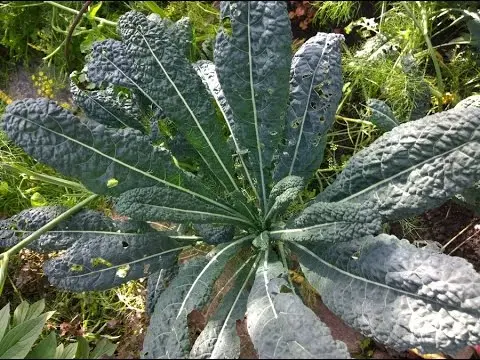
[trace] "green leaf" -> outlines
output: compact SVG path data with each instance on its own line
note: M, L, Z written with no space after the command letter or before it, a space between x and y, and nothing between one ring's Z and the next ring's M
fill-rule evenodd
M62 343L61 354L59 351L58 346L57 348L56 359L71 359L75 358L78 346L78 342L68 344L64 349Z
M0 342L0 359L22 359L27 355L34 343L40 335L44 325L47 320L54 312L48 312L38 317L25 321L11 329L3 338Z
M330 33L318 33L303 44L293 57L290 72L290 101L287 112L287 117L284 136L286 141L284 146L279 150L279 161L275 169L274 178L277 181L288 175L296 175L307 178L311 177L314 171L319 168L322 162L327 132L334 123L336 110L341 98L343 85L341 69L341 47L342 35Z
M376 237L370 236L356 239L350 242L334 244L319 243L308 248L295 243L291 248L298 257L303 271L308 281L320 294L325 305L350 326L360 331L366 336L398 350L417 348L424 353L443 351L453 353L468 345L477 344L480 340L480 276L466 260L458 257L452 257L423 248L418 248L391 235L382 234Z
M189 246L183 245L162 232L137 233L97 232L77 233L77 239L69 249L60 256L47 262L44 266L44 271L51 284L61 288L74 291L103 290L117 286L128 281L144 277L163 268L169 268L176 262L178 253ZM98 257L102 261L95 261Z
M296 359L317 358L350 358L345 344L332 338L329 328L319 320L315 313L304 305L298 296L280 291L284 287L289 288L285 275L283 265L272 257L269 262L268 252L265 259L257 271L254 284L248 298L247 313L247 326L249 334L260 358L292 358Z
M95 347L91 352L89 356L90 359L98 359L105 355L108 356L112 356L114 353L117 347L117 345L112 343L108 340L104 338L97 342Z
M389 106L383 101L376 99L371 98L367 100L367 105L371 111L371 115L367 120L373 123L383 131L390 131L399 124Z
M329 203L317 202L304 209L297 217L289 221L286 229L270 231L270 236L275 239L280 239L284 241L305 242L328 242L347 241L362 236L381 233L382 227L382 220L377 210L372 202L366 202L362 204L352 203Z
M0 181L0 196L6 196L8 194L9 190L9 186L7 182L5 181Z
M15 327L27 320L26 317L30 306L28 302L24 300L18 305L14 311L12 322L12 327Z
M102 6L102 2L101 1L96 4L95 4L90 7L89 6L89 10L87 13L89 19L92 20L93 20L96 15L98 11L101 7Z
M204 100L209 98L208 92L200 79L185 57L184 47L172 41L176 39L173 28L161 23L149 21L144 15L136 12L128 12L119 19L119 30L124 42L117 42L109 40L97 43L93 46L92 59L87 65L89 78L95 82L106 81L110 83L138 90L153 104L177 125L177 129L182 132L204 160L204 164L216 176L218 181L227 191L238 190L233 174L233 163L221 131L221 127L212 120L215 116L215 109L212 102ZM144 71L145 67L152 68L148 73Z
M25 358L30 359L56 359L56 344L57 344L55 332L52 332L36 345L33 348L26 356Z
M63 358L62 356L64 352L64 346L61 342L56 348L55 355L54 359L61 359ZM66 357L64 358L66 359L68 358Z
M320 202L340 201L349 204L371 199L376 205L383 218L390 221L420 214L426 210L440 205L454 195L473 185L480 177L480 164L477 160L480 156L480 109L473 107L462 109L454 109L428 116L418 120L399 125L379 138L367 148L354 155L343 171L331 185L315 199Z
M10 303L7 303L0 311L0 341L3 339L4 335L8 330L10 321Z
M23 321L24 321L37 317L41 315L45 308L45 299L43 298L38 301L32 304L30 304L26 315Z
M83 336L77 336L77 347L75 355L75 358L80 359L89 359L90 357L90 350L88 342Z
M286 2L221 2L221 18L223 22L230 21L232 32L231 36L223 30L217 35L214 55L217 75L226 98L232 110L236 125L231 129L240 149L248 151L248 161L257 182L258 193L265 215L268 192L268 187L271 177L273 156L282 136L289 88L288 84L291 53L291 28L286 9Z

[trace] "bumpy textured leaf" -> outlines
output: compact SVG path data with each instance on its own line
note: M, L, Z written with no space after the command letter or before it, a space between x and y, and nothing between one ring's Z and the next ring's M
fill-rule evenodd
M150 324L147 331L142 350L141 358L184 358L188 351L190 344L188 336L187 313L182 313L180 318L177 319L178 311L184 298L198 274L206 264L208 260L201 258L195 258L180 266L178 274L164 292L160 295L154 309L154 312L150 319ZM205 288L204 290L209 290L196 294L197 302L192 303L193 307L206 301L210 289ZM194 308L188 308L189 312Z
M469 344L474 344L480 342L480 276L466 260L458 257L452 257L423 248L417 248L404 240L400 240L393 236L383 234L376 237L371 236L357 239L351 242L329 246L319 245L308 249L296 244L291 247L299 257L302 268L309 282L320 294L324 303L347 323L367 336L399 350L416 347L425 352L445 351L453 352Z
M389 131L400 124L398 122L395 117L395 116L389 106L383 101L376 99L367 99L367 106L371 109L371 114L368 120L384 131Z
M225 264L244 244L250 238L245 238L232 243L222 248L217 247L210 260L203 257L193 259L180 266L178 274L164 292L159 297L155 307L145 339L141 358L182 358L187 356L190 349L189 333L187 323L187 316L193 310L201 307L208 301L214 282L222 271Z
M149 316L153 313L155 305L159 297L168 286L172 280L178 273L178 264L166 269L162 269L152 274L148 277L147 284L146 309Z
M233 116L232 110L226 99L217 76L215 65L213 62L206 60L201 60L192 64L193 67L202 80L205 85L209 91L214 97L218 105L221 110L228 125L232 130L235 126L235 122ZM236 138L233 139L236 141Z
M192 26L190 20L186 17L182 17L179 21L173 22L169 19L165 18L161 18L158 14L153 13L149 15L148 14L147 19L153 22L158 24L163 27L167 27L171 28L171 35L175 37L171 40L180 47L184 49L184 55L186 58L190 58L191 49L193 40L193 31Z
M44 271L52 285L73 291L104 290L138 278L145 277L163 268L169 268L177 262L177 255L186 247L170 237L166 233L160 232L140 233L94 232L78 233L78 238L70 248L62 255L47 262L44 266Z
M291 64L290 87L290 103L288 108L285 132L286 144L280 151L279 163L275 169L274 179L278 180L288 175L296 175L309 178L322 162L326 134L334 122L336 110L341 97L343 84L341 70L341 47L342 35L330 33L317 33L317 35L311 38L303 44L294 56Z
M427 209L438 206L455 194L469 187L480 178L480 165L477 160L480 156L480 109L473 107L463 109L454 109L425 117L419 120L401 124L379 138L372 145L353 156L348 164L332 185L315 199L321 202L341 201L348 204L371 199L375 201L380 213L385 219L393 220L421 213Z
M233 215L229 212L193 198L189 195L172 191L168 188L154 187L148 187L146 188L132 189L122 194L116 203L116 208L119 212L137 220L150 221L167 220L175 222L186 222L191 221L201 223L234 223L249 224L249 221Z
M290 293L282 264L277 261L262 265L258 268L255 281L248 299L247 318L248 331L260 359L283 358L305 359L310 358L350 358L345 344L332 338L329 328L318 319L314 312L305 306L297 295Z
M169 152L159 147L153 147L148 140L135 130L129 129L110 129L93 121L82 121L50 100L44 99L28 99L14 102L7 107L4 122L5 130L12 140L35 158L56 168L65 174L79 178L88 189L99 194L117 195L128 189L151 185L164 181L166 175L172 178L178 175L178 171L174 169ZM107 188L107 183L110 178L118 179L118 186Z
M99 212L90 210L82 210L68 219L60 223L52 230L40 236L40 238L29 244L27 247L40 252L48 252L62 250L66 249L75 242L80 234L92 231L118 231L117 223ZM16 244L23 238L29 235L57 217L67 210L67 207L57 206L47 206L23 210L23 211L0 223L0 246L5 247L10 247ZM138 228L138 223L135 222L134 226Z
M232 130L240 148L248 151L249 163L257 183L261 202L265 207L268 194L267 185L270 179L273 155L282 136L288 95L288 80L291 55L291 34L290 23L284 2L221 2L221 18L225 21L230 20L232 32L231 37L223 29L217 36L214 54L217 74L224 93L232 110L236 125Z
M246 286L254 273L256 265L248 261L234 273L223 287L232 286L227 294L221 294L222 298L218 308L212 317L211 317L192 347L189 358L227 358L234 359L240 357L240 339L237 334L236 327L236 320L243 320L247 307L248 291L246 291ZM220 294L215 295L220 297Z
M230 154L226 150L225 141L219 125L212 121L215 117L215 109L212 102L204 100L209 98L208 92L200 79L185 57L185 51L181 44L176 44L173 40L177 38L174 27L168 27L161 23L149 21L142 13L128 12L119 19L119 30L124 42L108 40L94 44L91 61L87 65L88 78L95 82L105 82L137 89L156 106L162 109L165 115L177 125L178 130L182 132L203 158L206 166L217 176L219 182L228 190L234 190L237 186L232 176L233 164Z
M235 231L235 227L230 225L222 226L218 226L210 224L194 224L193 227L198 234L202 237L204 242L208 244L217 245L223 243L231 242L233 238Z
M188 176L179 169L174 166L170 152L164 148L152 145L150 139L133 129L116 129L108 128L91 120L82 121L50 100L44 99L28 99L14 102L7 107L4 122L5 130L12 140L35 158L54 167L63 173L80 179L87 188L97 194L106 194L116 196L130 189L152 186L168 187L170 193L187 194L228 210L228 207L217 202L209 191L203 187L192 176ZM109 186L109 179L116 179L117 186ZM186 185L197 192L185 188Z
M71 75L70 90L72 97L75 102L83 111L87 117L98 122L115 128L130 127L138 130L144 132L145 128L141 122L141 111L131 99L121 99L116 95L112 86L107 87L107 89L90 91L80 89L74 81L75 73Z
M472 106L476 107L480 107L480 95L472 95L460 101L455 107L456 108L466 108Z
M236 125L232 110L224 94L217 76L215 64L210 61L204 60L200 60L193 64L193 67L204 83L207 88L214 98L222 114L229 129L231 135L227 141L232 152L236 153L242 165L243 169L248 181L254 190L256 189L251 176L252 171L248 164L244 161L244 155L249 151L246 149L242 149L240 144L237 139L238 138L232 134L236 134L239 130L234 130Z
M352 203L325 203L319 202L311 205L302 211L301 214L289 222L286 229L271 231L270 236L286 241L305 242L328 242L347 241L361 236L378 234L382 228L382 221L377 209L372 202L366 202L362 204Z
M268 206L269 210L268 214L273 214L277 216L281 216L291 203L294 201L304 188L305 184L304 179L298 176L287 176L277 183L272 189L269 196L268 202Z

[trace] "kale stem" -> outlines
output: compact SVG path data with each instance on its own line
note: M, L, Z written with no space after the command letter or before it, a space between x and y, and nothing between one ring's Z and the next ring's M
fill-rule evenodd
M81 191L88 192L88 191L82 184L60 178L53 176L48 175L35 172L16 164L14 165L6 164L1 167L11 170L29 175L31 180L39 180L44 182L77 190Z
M31 243L36 240L42 235L53 228L57 225L64 220L68 218L80 210L86 205L97 198L99 195L95 194L90 196L86 199L77 204L60 215L43 226L15 245L0 255L0 259L12 256Z

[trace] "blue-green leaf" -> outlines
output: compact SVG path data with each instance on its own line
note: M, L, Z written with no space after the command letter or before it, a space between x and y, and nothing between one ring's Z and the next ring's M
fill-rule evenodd
M443 351L452 353L468 345L477 344L480 340L480 276L466 260L458 257L452 257L423 248L417 248L405 240L399 240L394 236L383 234L376 237L370 236L343 243L333 245L322 243L307 248L295 243L290 247L298 257L304 273L309 282L319 293L324 303L350 326L360 331L366 336L399 350L417 348L424 353Z
M374 202L383 218L389 220L394 220L419 214L430 208L440 205L454 195L473 185L480 177L480 164L477 160L480 156L480 109L473 107L462 109L454 109L428 116L418 120L399 125L379 138L367 148L355 154L335 182L317 197L315 201L324 202L340 201L349 204L370 199Z
M318 33L303 44L293 57L290 72L290 101L287 112L287 118L285 130L286 145L279 150L279 162L275 169L274 179L277 181L288 175L296 175L309 178L322 162L326 134L334 122L336 110L341 97L343 84L341 69L341 42L344 36L331 33Z
M367 105L371 111L371 115L367 120L373 123L383 131L389 131L400 124L398 122L395 117L395 116L389 106L383 101L376 99L367 99Z
M286 229L280 230L275 230L270 232L271 237L285 241L302 242L330 242L347 241L362 236L381 233L382 227L382 221L377 209L372 202L366 202L362 204L354 203L328 203L318 202L312 204L301 212L298 216L288 222Z
M79 178L88 189L96 193L117 196L130 189L152 186L169 187L171 192L183 193L227 210L229 207L216 201L207 189L193 177L186 174L174 165L169 151L159 146L153 146L149 138L132 129L116 129L108 128L91 120L82 121L48 99L28 99L14 102L7 107L4 122L5 130L10 137L28 153L37 159L52 166L67 175ZM114 187L108 186L111 179L115 179L119 182Z
M268 206L269 210L265 219L269 219L273 215L274 217L278 217L282 215L291 203L295 201L297 197L305 187L305 182L303 178L298 176L287 176L278 182L272 189L269 196L268 201Z
M239 189L233 177L233 163L230 155L226 150L226 141L222 134L221 127L212 120L215 116L215 107L211 101L204 101L210 97L203 83L185 57L184 48L174 42L176 36L172 27L167 27L162 23L149 21L143 14L136 12L128 12L119 19L119 30L124 42L108 40L94 44L91 61L87 65L88 78L95 82L106 82L138 90L154 105L162 110L167 118L173 121L204 160L204 166L208 167L227 191Z
M217 74L225 96L232 110L235 126L231 129L240 149L248 150L248 160L256 181L261 204L265 207L268 195L268 184L271 178L273 156L282 136L285 119L286 106L288 98L288 82L291 53L291 30L285 2L276 2L260 1L256 2L221 2L221 18L231 23L232 35L228 35L225 31L221 31L217 36L214 54Z
M154 310L155 305L159 297L168 286L172 280L178 273L178 265L174 265L171 267L166 269L162 269L152 274L148 277L147 284L146 309L150 317Z
M209 261L204 258L196 258L186 263L180 267L178 274L164 292L159 297L155 307L145 339L142 354L142 358L182 358L188 355L190 344L188 335L187 316L193 310L199 308L207 302L214 282L222 271L224 266L245 244L252 237L245 237L223 247L218 247Z
M240 353L240 339L236 331L236 320L243 320L247 307L248 292L246 289L256 268L260 255L255 262L250 261L253 257L244 262L229 278L218 292L216 297L221 297L221 301L218 308L208 322L195 342L190 353L190 358L227 358L234 359L239 357ZM225 288L232 288L224 295Z
M235 227L230 225L225 225L221 226L210 224L194 224L193 227L198 234L202 237L204 242L208 244L217 245L223 243L227 243L232 241L235 231Z
M239 215L234 215L230 212L191 197L187 194L182 194L167 188L155 187L148 187L129 190L122 194L116 203L116 210L136 220L149 221L167 220L175 222L186 222L190 221L200 223L209 223L214 222L219 223L250 224L250 221Z
M128 281L147 276L163 268L169 268L176 263L178 254L188 246L184 245L173 239L167 234L160 232L141 233L139 234L133 233L99 232L78 233L78 238L68 250L60 256L47 262L44 266L44 271L51 283L58 287L74 291L103 290L117 286Z
M253 286L248 299L247 312L247 329L260 359L285 358L301 359L332 358L342 359L350 357L345 344L332 338L329 328L319 320L315 313L304 305L298 296L284 291L290 289L285 276L285 270L279 261L267 261L268 255L262 265L258 268Z
M105 125L116 128L129 127L145 132L145 128L141 121L141 111L131 99L122 99L119 95L115 94L113 87L109 86L104 90L98 90L90 91L80 89L75 82L75 73L71 74L70 91L75 102L83 111L87 117Z

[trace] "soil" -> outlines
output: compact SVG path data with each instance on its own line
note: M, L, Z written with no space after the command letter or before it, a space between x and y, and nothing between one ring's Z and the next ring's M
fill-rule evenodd
M480 218L474 212L455 202L450 200L441 206L430 210L426 212L419 218L420 224L417 226L412 238L411 234L406 234L399 222L393 223L391 226L392 233L398 237L413 240L429 240L436 241L443 246L456 237L445 249L444 253L464 258L472 264L478 273L480 270Z

